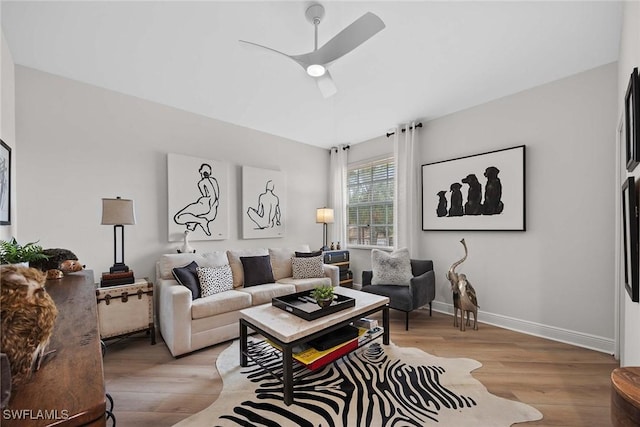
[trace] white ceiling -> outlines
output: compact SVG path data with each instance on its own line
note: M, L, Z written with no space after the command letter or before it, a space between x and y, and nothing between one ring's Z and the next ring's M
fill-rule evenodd
M356 143L382 135L397 123L419 119L428 120L618 60L622 3L615 1L456 2L412 1L323 1L327 13L319 28L320 46L368 10L376 14L387 24L385 29L329 67L339 93L324 100L313 81L297 64L279 55L237 42L243 38L291 54L307 53L313 49L313 26L303 17L310 1L194 1L95 2L91 1L1 1L2 28L15 63L320 147L344 143Z

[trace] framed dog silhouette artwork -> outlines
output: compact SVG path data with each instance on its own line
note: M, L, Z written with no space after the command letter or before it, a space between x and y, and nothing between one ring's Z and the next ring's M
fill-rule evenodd
M525 145L513 147L422 165L422 230L501 230L526 231L525 214Z

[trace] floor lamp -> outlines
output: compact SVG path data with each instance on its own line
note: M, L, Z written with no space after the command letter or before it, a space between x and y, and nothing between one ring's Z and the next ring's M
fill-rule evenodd
M323 251L329 250L329 247L327 245L327 224L334 222L334 213L333 209L324 207L322 208L317 208L316 217L316 223L323 223L323 245L321 249Z
M115 199L102 198L102 225L114 225L114 264L110 269L110 273L121 272L128 272L129 268L124 262L124 225L132 225L136 224L133 200L117 198Z

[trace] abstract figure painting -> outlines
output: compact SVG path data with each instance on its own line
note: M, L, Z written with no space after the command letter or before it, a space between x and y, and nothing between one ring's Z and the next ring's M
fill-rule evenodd
M168 241L174 242L183 240L185 231L189 231L190 240L223 240L228 238L228 209L229 201L227 164L217 161L169 153L167 158L168 172Z
M504 230L525 231L525 145L500 150L422 165L422 230Z
M0 139L0 225L11 225L10 217L11 173L11 148Z
M286 192L284 174L283 172L244 166L242 171L243 201L242 207L243 221L243 238L247 239L256 238L265 238L284 237L285 233Z

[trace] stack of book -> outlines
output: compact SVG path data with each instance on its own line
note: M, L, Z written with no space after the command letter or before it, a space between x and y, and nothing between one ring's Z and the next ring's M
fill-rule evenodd
M100 285L102 287L115 286L119 285L132 284L135 282L134 274L132 270L124 272L116 272L112 273L108 272L103 272L102 275Z

